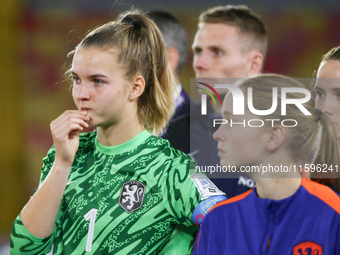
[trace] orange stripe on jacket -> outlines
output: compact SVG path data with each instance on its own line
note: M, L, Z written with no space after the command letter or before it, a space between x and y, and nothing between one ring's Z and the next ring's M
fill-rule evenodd
M301 185L311 194L319 198L333 209L339 214L340 214L340 198L332 189L327 186L317 183L316 182L306 178L303 178L302 181Z
M239 195L229 199L227 199L218 203L209 210L208 213L214 209L218 207L223 205L232 203L240 200L243 199L249 195L252 191L252 190L253 189L249 190Z
M252 189L232 198L225 200L222 201L218 203L208 211L208 213L213 210L213 209L223 205L235 202L240 200L248 196L252 191ZM201 230L200 228L198 234L197 238L196 249L196 251L200 240Z
M201 231L201 229L199 229L197 240L196 246L196 250L197 250L200 239Z
M249 195L252 191L253 190L250 190L246 192L234 197L230 199L224 200L218 203L210 209L207 213L208 213L213 210L213 209L223 205L238 201L244 198ZM200 228L199 231L197 235L196 249L196 251L200 240L201 230Z

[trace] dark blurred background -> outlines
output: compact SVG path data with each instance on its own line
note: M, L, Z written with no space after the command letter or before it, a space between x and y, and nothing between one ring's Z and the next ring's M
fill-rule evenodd
M269 38L269 49L264 71L273 72L300 78L310 78L317 67L322 55L332 47L340 44L340 1L326 0L299 0L223 1L217 0L193 1L183 0L161 1L152 0L128 1L58 0L12 0L3 2L0 11L0 43L1 47L0 78L0 95L1 99L0 118L1 135L0 150L0 254L8 254L7 250L12 222L33 193L38 184L42 159L52 144L49 126L50 122L61 114L65 109L75 109L68 84L64 80L63 74L70 62L66 55L73 49L88 30L116 18L117 14L133 7L143 10L163 9L172 12L187 29L190 52L186 68L181 77L182 84L188 92L190 81L194 76L192 69L192 54L190 49L197 26L198 15L204 10L213 6L231 4L245 4L261 15L268 28Z

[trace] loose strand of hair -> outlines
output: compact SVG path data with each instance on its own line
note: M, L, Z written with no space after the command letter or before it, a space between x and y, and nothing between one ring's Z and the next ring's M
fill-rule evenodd
M333 125L329 119L325 114L321 114L321 117L319 122L321 126L322 132L319 149L313 162L314 165L326 169L326 172L322 171L313 173L312 172L311 179L315 180L318 182L329 186L336 191L340 193L340 182L338 170L339 164L340 163L339 156L339 150L337 142L336 134Z

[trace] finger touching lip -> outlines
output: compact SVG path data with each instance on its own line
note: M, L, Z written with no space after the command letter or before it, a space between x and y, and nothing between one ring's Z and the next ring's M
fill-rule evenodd
M87 127L88 128L84 128L82 131L82 133L90 132L94 132L92 131L96 130L96 127Z

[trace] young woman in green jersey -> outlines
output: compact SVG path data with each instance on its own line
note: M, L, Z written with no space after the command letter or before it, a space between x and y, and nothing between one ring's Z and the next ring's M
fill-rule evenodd
M333 174L340 171L336 138L336 134L327 115L315 108L307 89L300 83L293 79L281 75L264 74L238 81L235 85L240 93L227 94L223 102L222 116L229 123L221 125L213 136L218 142L219 156L221 160L221 166L235 165L242 172L248 173L257 183L254 189L220 203L211 209L202 222L196 241L194 255L222 254L273 254L277 255L324 254L340 254L340 195L328 187L305 178L307 174L314 171L328 171ZM321 155L320 159L327 160L308 164L304 164L306 157L312 155ZM244 113L233 114L244 105ZM240 94L244 95L244 102L236 101L243 99Z
M204 175L191 175L192 163L190 157L172 148L167 141L149 134L160 134L170 118L174 109L175 81L167 59L166 49L161 34L153 22L144 14L129 14L120 20L108 23L89 32L74 51L71 73L73 80L72 95L78 110L68 110L51 123L51 130L54 144L44 161L39 188L13 224L11 243L11 254L146 254L189 253L194 237L178 227L178 235L173 235L176 225L189 227L194 225L191 218L203 198L218 201L213 195L221 194ZM88 127L96 127L96 131L82 134Z
M328 116L332 123L336 131L337 137L337 142L339 147L340 143L340 82L339 84L340 76L340 46L333 48L324 55L317 71L316 83L314 89L316 97L315 100L315 108L321 110L324 114ZM333 176L328 176L329 173L315 173L310 176L319 182L331 187L338 192L340 192L340 178L339 174L333 178L329 178ZM318 155L318 160L323 160L325 159L320 159L320 155ZM330 157L332 155L327 155Z

